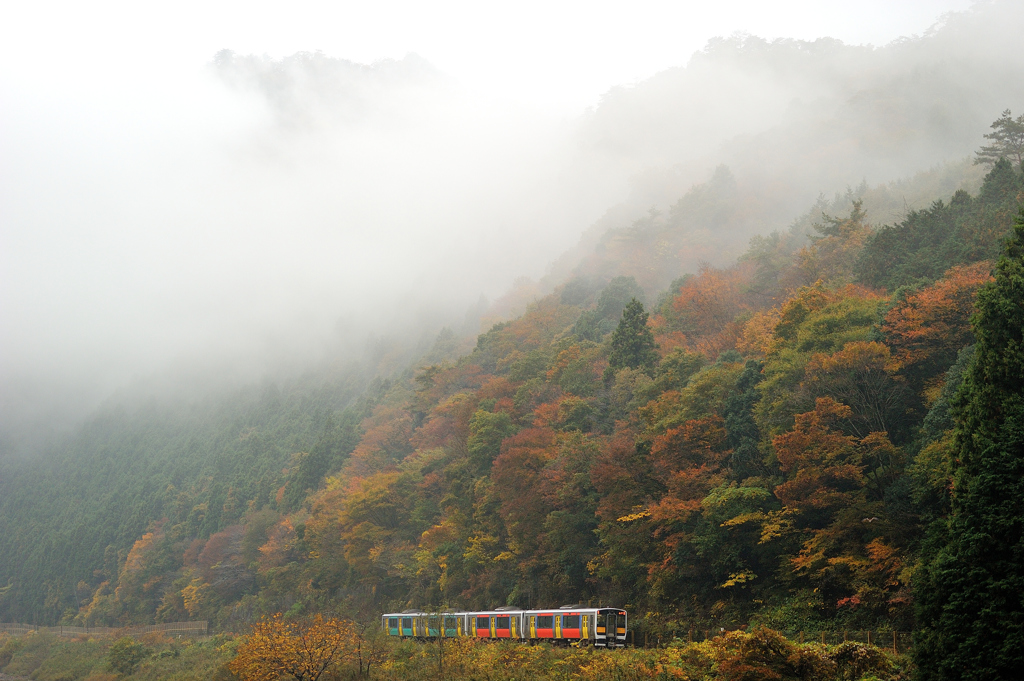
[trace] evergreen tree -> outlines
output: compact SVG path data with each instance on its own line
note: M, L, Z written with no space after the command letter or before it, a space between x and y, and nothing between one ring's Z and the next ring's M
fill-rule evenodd
M641 368L649 371L653 369L658 361L653 334L647 325L649 315L641 302L634 298L625 307L620 321L612 336L609 358L609 368L613 370L624 368Z
M991 145L983 146L976 154L975 164L993 165L1002 158L1006 158L1020 168L1024 159L1024 114L1014 119L1010 110L1006 109L999 118L990 125L994 131L983 136L992 141Z
M763 379L762 363L755 360L748 360L736 383L736 392L726 399L723 413L727 435L727 441L732 452L730 459L733 478L741 482L746 478L763 474L765 469L760 450L758 446L761 436L753 415L754 408L760 396L755 386Z
M580 339L601 342L605 335L614 330L616 324L620 319L624 309L631 299L643 300L645 295L644 291L632 276L627 277L621 276L611 280L601 293L594 310L587 310L582 313L575 324L572 331Z
M1024 211L1016 221L1014 234L997 266L994 281L979 292L973 325L977 339L976 354L953 406L957 423L954 439L954 459L958 461L951 512L944 545L924 567L917 580L919 629L916 635L915 656L920 680L969 679L1017 679L1024 669Z

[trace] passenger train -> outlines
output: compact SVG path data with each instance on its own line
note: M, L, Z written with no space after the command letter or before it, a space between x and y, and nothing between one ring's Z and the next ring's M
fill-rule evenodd
M599 607L595 608L579 605L567 605L557 609L527 610L505 607L482 611L446 612L430 612L407 610L400 613L386 613L382 615L382 629L390 636L417 638L469 637L492 640L510 639L533 643L546 640L558 644L578 643L609 648L625 646L627 626L627 612L619 608Z

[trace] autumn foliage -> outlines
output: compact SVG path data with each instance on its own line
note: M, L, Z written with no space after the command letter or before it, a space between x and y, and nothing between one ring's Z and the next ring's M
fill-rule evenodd
M237 656L228 664L231 671L245 681L279 681L282 677L299 681L317 681L352 659L358 646L358 634L354 625L349 621L317 614L306 620L290 621L277 614L256 623L242 645L238 647Z
M945 208L917 214L894 228L878 228L860 204L849 203L846 215L823 217L812 234L789 233L755 241L748 256L728 268L702 264L664 289L664 271L623 275L624 263L667 263L642 233L609 241L606 252L625 258L609 271L581 270L527 306L521 316L490 325L463 356L439 354L377 384L325 424L316 447L293 454L284 467L253 482L249 491L221 490L216 502L194 502L192 491L168 490L167 520L153 523L80 589L77 622L202 618L237 630L267 612L347 612L371 622L384 609L521 607L592 601L630 606L634 630L670 637L693 628L735 627L755 622L792 629L914 628L913 589L922 548L943 521L955 492L951 406L976 339L971 323L977 293L991 281L991 261L961 250L936 250L920 235L947 228ZM355 640L351 625L339 620L271 617L259 622L234 663L254 680L285 674L311 680L348 658ZM745 664L730 668L731 679L760 674L800 675L807 661L764 633L726 639ZM958 195L956 229L969 236L1000 230L1000 215ZM866 257L885 269L883 244L902 238L903 285L896 290L869 272ZM674 219L651 215L645 229L670 229ZM230 432L257 453L257 434Z

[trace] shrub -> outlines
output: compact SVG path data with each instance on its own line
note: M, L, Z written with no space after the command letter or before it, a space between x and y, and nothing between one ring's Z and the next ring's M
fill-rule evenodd
M107 656L109 669L121 675L131 675L140 663L148 656L149 652L143 644L131 637L125 636L118 640L110 646Z
M13 656L21 647L21 640L14 638L4 637L0 639L0 669L2 669L10 663Z
M797 646L775 631L764 628L757 628L749 633L741 632L730 632L712 641L719 677L724 681L825 681L835 678L836 664L817 646Z
M838 670L837 678L843 681L856 681L868 674L880 678L888 678L893 670L893 666L885 654L878 648L854 642L846 642L837 646L830 651L828 657L836 663Z

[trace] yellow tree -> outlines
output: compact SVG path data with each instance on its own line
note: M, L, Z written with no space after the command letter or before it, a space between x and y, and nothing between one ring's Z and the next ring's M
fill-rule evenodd
M277 681L281 678L292 678L298 681L318 681L326 672L350 659L358 648L359 638L356 628L350 621L334 618L324 618L319 614L309 619L297 621L286 621L278 614L268 618L264 618L254 625L252 632L238 649L237 656L228 664L231 671L246 681Z

